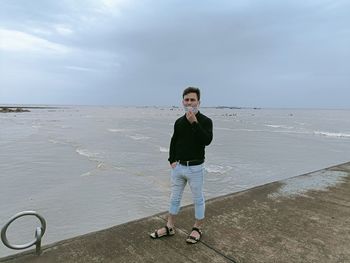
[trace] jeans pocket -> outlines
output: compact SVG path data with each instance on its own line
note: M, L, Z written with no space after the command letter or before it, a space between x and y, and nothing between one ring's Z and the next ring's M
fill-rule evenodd
M203 165L201 164L199 165L189 166L189 169L191 173L195 173L202 172L203 170Z
M171 175L172 177L175 173L177 169L178 165L177 163L176 165L173 169L173 167L171 167Z

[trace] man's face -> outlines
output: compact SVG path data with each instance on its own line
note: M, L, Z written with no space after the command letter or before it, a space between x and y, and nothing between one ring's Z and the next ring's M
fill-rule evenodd
M200 102L198 101L197 94L193 92L194 93L189 93L184 96L183 101L183 105L186 107L199 107Z

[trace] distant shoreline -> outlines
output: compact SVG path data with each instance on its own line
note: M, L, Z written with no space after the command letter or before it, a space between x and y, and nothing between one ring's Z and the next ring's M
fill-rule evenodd
M26 112L30 112L31 111L27 109L59 109L60 107L41 106L1 106L0 104L0 113L15 113Z
M63 108L65 107L49 106L1 106L0 104L0 108L3 109L12 109L16 108L25 109L58 109Z

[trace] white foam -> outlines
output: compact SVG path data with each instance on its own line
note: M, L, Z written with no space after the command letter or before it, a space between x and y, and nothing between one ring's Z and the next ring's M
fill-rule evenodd
M281 128L288 129L292 129L295 127L285 125L281 125L267 124L268 125L263 125L265 126L275 128Z
M329 137L345 138L350 138L350 134L346 133L336 133L328 132L318 131L314 131L315 136L316 135L319 135Z
M135 140L145 140L150 139L150 137L142 135L127 135L127 137L128 137Z
M60 144L60 142L52 139L47 140L51 143L56 144Z
M311 132L303 131L297 131L281 130L273 130L275 131L271 131L269 132L276 133L281 133L296 134L304 134L309 135L310 133Z
M98 157L100 154L96 152L91 152L86 149L78 149L80 148L76 149L76 152L81 155L90 158L88 159L92 159Z
M226 166L216 165L211 164L209 165L205 165L205 170L210 173L216 173L223 174L233 169L234 168L230 166Z
M168 153L169 152L169 148L163 147L159 147L160 152Z
M108 131L113 132L122 132L126 130L124 129L107 129Z
M87 172L85 173L80 175L81 177L90 176L93 174L91 172Z
M237 129L222 127L214 127L215 130L219 130L232 131L238 131L253 132L263 132L266 130L250 129Z
M114 165L102 162L98 162L98 163L95 168L90 171L80 175L80 176L84 177L85 176L92 176L96 175L99 171L105 171L113 169L120 170L125 170L125 168L121 167L114 166Z
M96 168L93 169L87 172L80 175L81 177L90 176L95 176L97 173L99 169L104 170L105 170L104 164L101 162L102 163L98 163L96 167Z
M115 169L120 170L125 170L125 168L116 166L110 163L100 162L99 162L96 167L96 169L105 170Z

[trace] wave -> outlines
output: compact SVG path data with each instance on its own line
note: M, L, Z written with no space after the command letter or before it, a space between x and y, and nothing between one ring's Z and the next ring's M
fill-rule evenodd
M76 151L78 154L89 158L89 159L93 159L99 157L100 153L94 152L90 152L89 150L85 149L78 148L77 150L76 148Z
M160 152L168 153L169 152L169 148L163 147L159 147Z
M255 132L263 132L267 130L249 129L237 129L231 128L221 127L217 127L213 129L218 130L233 131L240 131Z
M51 139L47 140L51 143L56 144L64 144L64 143Z
M82 177L89 176L93 176L97 175L98 172L102 172L114 169L119 170L125 170L125 168L116 166L115 165L102 162L98 162L98 163L95 168L87 172L80 175Z
M329 137L345 138L350 138L350 134L348 133L336 133L328 132L318 131L314 131L314 132L315 135L319 135Z
M106 129L110 132L120 132L127 131L125 129Z
M294 127L285 125L277 125L271 124L267 124L263 126L265 126L275 128L281 128L290 129L294 129Z
M302 134L309 135L312 133L308 131L296 131L280 130L275 131L277 130L274 131L269 131L267 132L276 133L281 133L296 134Z
M233 169L233 167L229 166L213 165L212 163L211 165L207 165L205 166L205 170L210 173L216 173L223 174Z
M83 174L79 175L82 177L89 176L91 176L93 171L88 171L90 172L87 172Z
M150 137L142 135L127 135L127 137L128 137L135 140L145 140L150 139Z

